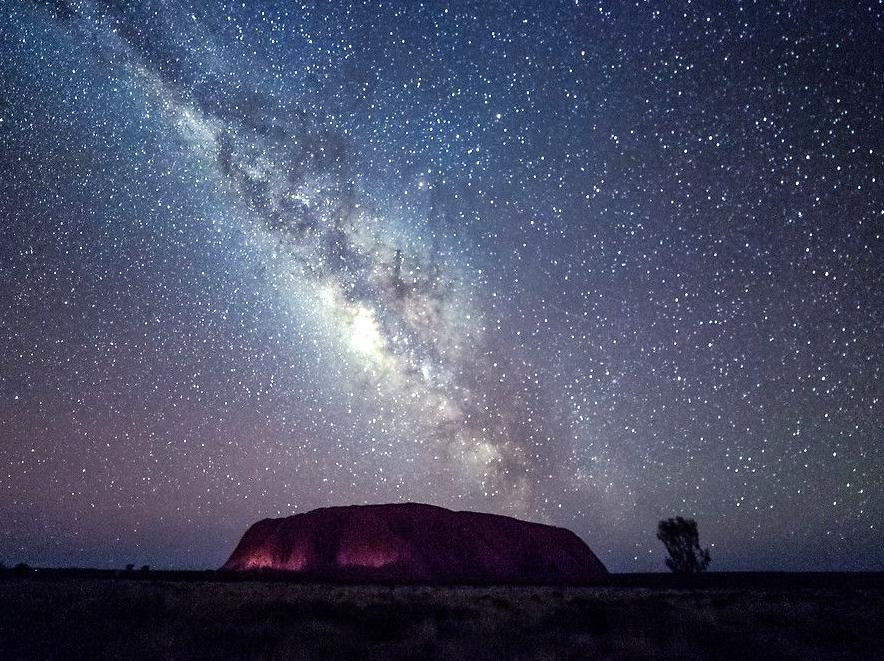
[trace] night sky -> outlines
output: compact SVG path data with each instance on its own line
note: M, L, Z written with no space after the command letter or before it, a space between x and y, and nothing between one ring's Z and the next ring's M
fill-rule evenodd
M678 514L695 517L716 569L884 569L884 61L882 2L384 2L346 3L18 2L0 0L0 560L7 564L218 568L253 521L329 505L410 501L505 514L568 527L583 537L611 571L664 570L657 520Z

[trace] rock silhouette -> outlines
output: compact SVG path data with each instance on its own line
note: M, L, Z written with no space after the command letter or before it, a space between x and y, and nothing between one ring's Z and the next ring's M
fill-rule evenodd
M250 527L222 569L229 571L263 570L294 573L306 579L352 582L370 581L404 583L459 583L584 584L598 581L607 575L607 570L584 542L569 530L486 513L456 512L435 506L413 503L323 508L285 518L261 520Z

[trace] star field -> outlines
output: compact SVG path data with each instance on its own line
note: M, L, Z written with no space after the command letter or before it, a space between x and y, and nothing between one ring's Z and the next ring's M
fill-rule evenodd
M331 505L409 500L498 513L565 526L582 536L612 572L663 570L663 549L654 535L659 518L695 516L716 569L883 569L884 281L882 3L530 2L195 3L169 2L0 2L0 230L0 561L49 565L218 567L253 520Z

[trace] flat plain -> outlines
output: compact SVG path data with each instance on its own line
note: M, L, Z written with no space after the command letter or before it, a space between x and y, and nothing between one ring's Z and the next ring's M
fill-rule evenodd
M690 586L662 578L613 577L608 585L593 587L403 586L306 584L274 580L218 580L213 573L178 575L164 572L104 573L41 571L0 577L0 659L396 659L447 660L544 659L884 659L880 635L884 628L884 584L880 575L792 579L762 576L711 578Z

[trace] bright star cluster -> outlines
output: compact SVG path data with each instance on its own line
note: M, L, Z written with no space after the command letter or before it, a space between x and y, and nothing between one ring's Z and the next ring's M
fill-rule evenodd
M118 2L57 0L0 2L0 229L0 561L51 565L217 567L252 521L334 504L412 501L505 514L568 527L583 537L612 571L661 570L663 550L654 535L659 518L695 516L717 569L883 569L884 287L884 79L874 57L883 47L881 3L422 2Z

